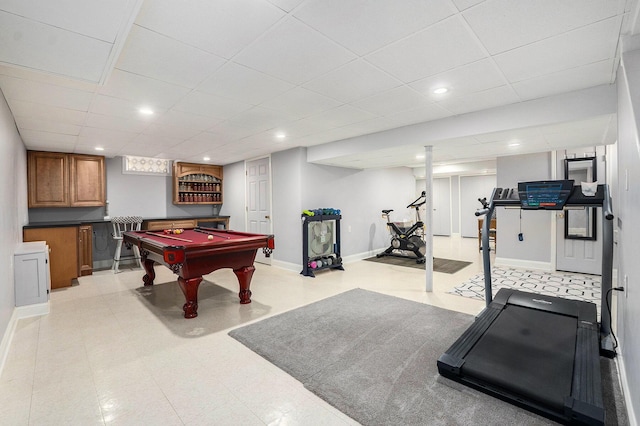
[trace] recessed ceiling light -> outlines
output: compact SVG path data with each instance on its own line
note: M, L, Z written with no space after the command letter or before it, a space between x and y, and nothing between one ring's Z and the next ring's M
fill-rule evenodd
M512 147L516 147L520 145L520 143L514 142L515 143L511 143L507 146Z
M104 151L104 148L102 147L95 147L95 150L98 151Z
M155 112L151 109L146 107L141 107L143 108L139 108L138 112L144 115L153 115L154 113Z
M425 155L423 154L417 154L415 158L419 160L424 159L425 159Z
M444 87L440 87L433 90L434 95L435 94L443 94L448 92L448 88Z
M203 161L210 161L210 157L205 156L204 158L203 156Z
M280 140L284 139L286 138L286 134L283 132L280 132L276 133L275 137Z

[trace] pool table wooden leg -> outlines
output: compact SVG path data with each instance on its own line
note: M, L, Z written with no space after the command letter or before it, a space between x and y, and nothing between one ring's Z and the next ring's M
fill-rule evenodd
M200 284L203 279L202 277L193 278L185 280L184 278L178 276L178 282L182 290L186 300L186 303L183 305L184 315L185 318L193 318L197 316L198 303L197 302L198 289Z
M250 285L253 274L256 268L252 265L250 266L245 266L238 269L234 269L233 271L237 277L239 282L240 292L239 290L240 304L246 304L251 303L251 296Z
M143 277L143 281L145 286L149 286L153 285L155 277L154 265L154 261L146 258L143 254L142 260L142 264L146 273Z

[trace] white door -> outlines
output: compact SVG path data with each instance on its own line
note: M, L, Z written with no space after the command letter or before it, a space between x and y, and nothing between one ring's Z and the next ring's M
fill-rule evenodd
M433 179L433 235L446 236L451 236L451 200L450 196L451 192L450 183L450 178L439 178Z
M602 208L585 208L578 210L568 210L556 213L556 269L563 271L600 275L602 263ZM580 157L585 157L581 152L571 164L577 165L569 171L569 179L574 179L574 185L580 185L581 181L593 182L593 172L588 161L581 161ZM604 156L599 154L596 158L596 177L599 183L604 183L605 177ZM593 220L596 228L595 240L581 239L582 234L591 231ZM559 177L564 178L565 159L559 159ZM568 214L569 226L568 234L577 236L580 238L566 238L565 227L565 218Z
M271 209L270 161L269 157L246 162L246 171L247 215L247 228L249 233L266 234L272 234ZM255 261L271 265L271 257L266 257L262 250L258 250Z

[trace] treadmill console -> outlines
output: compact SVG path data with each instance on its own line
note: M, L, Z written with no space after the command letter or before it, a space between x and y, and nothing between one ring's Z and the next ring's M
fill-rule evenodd
M522 182L518 183L518 193L522 209L527 209L562 210L573 189L574 180L556 180L552 181L542 181Z

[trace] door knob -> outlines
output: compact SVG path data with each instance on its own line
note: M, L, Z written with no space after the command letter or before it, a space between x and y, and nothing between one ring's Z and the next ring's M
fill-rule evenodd
M265 219L270 219L270 216L269 215L265 215Z

